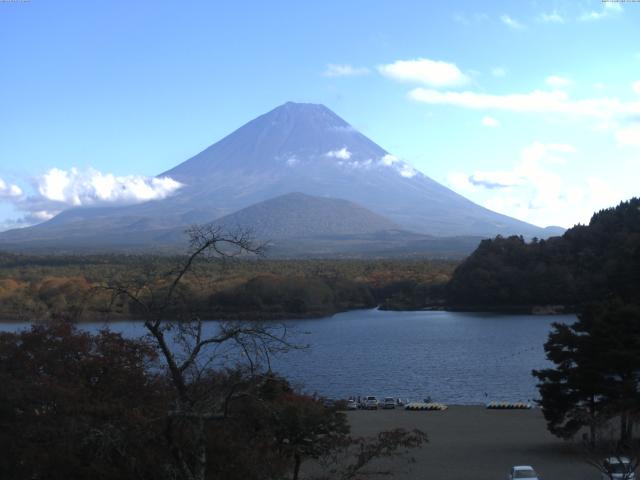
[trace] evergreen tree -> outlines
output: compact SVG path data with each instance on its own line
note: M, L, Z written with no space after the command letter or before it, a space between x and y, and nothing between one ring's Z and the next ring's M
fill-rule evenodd
M527 243L522 237L497 238L482 241L478 248L455 271L446 289L447 302L451 305L487 309L512 306L523 307L535 305L561 305L577 309L596 299L620 299L625 302L640 304L640 198L634 198L617 206L594 214L588 226L578 225L570 229L562 236Z
M533 375L540 381L538 385L541 397L540 403L549 429L553 434L563 438L571 438L583 427L589 428L591 444L595 442L598 427L616 416L621 420L620 440L623 444L630 440L632 433L632 420L639 410L640 400L640 307L615 303L588 307L573 325L554 324L554 328L545 344L546 357L555 364L554 368L533 371Z

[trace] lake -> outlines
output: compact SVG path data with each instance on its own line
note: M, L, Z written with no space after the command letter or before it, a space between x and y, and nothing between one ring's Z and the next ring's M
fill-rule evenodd
M397 312L374 310L357 310L320 319L290 320L283 322L292 333L290 339L300 344L310 344L310 349L290 351L273 359L273 369L285 376L305 391L335 398L370 395L398 397L417 401L429 396L434 400L451 404L481 404L490 401L530 401L538 396L531 370L549 366L542 349L553 322L572 323L576 316L515 315L429 311ZM131 336L145 333L141 322L119 322L111 324L111 328ZM15 330L26 325L15 323L0 324L0 330ZM86 329L96 330L105 324L83 324Z

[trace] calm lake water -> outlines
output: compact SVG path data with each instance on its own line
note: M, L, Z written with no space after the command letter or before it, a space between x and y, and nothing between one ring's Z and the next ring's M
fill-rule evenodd
M503 315L448 312L393 312L373 310L358 310L320 319L282 321L292 333L290 339L300 344L309 344L310 348L286 353L273 359L272 368L309 393L316 393L332 398L365 395L389 396L419 400L429 396L434 400L452 404L476 404L494 400L507 401L527 401L538 397L531 369L547 367L543 346L553 322L570 323L576 319L573 315L558 316ZM138 322L117 322L110 327L131 336L144 334L143 326ZM13 330L25 328L24 324L0 323L0 330ZM101 323L82 325L86 329L95 330L105 326Z

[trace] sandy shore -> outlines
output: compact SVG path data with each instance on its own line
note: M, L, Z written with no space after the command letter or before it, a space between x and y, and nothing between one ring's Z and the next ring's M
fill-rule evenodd
M455 480L505 480L511 466L519 464L532 465L543 480L595 480L601 478L596 470L586 464L574 446L556 438L547 432L544 419L539 409L525 410L488 410L480 406L452 406L444 412L407 411L403 409L370 411L350 411L348 415L353 435L371 435L383 430L400 427L408 429L417 428L427 433L430 442L412 453L417 463L401 466L404 471L396 474L394 478L404 479Z

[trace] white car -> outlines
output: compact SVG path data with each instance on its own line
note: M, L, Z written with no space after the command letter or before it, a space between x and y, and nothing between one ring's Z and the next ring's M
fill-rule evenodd
M603 466L607 473L602 472L602 480L636 480L636 476L631 461L626 457L616 457L618 456L606 458L603 462Z
M355 399L349 399L346 406L347 410L356 410L358 409L358 405Z
M382 408L385 409L394 409L396 404L396 402L394 398L390 397L386 397L383 402Z
M367 396L365 399L364 403L364 407L367 409L378 409L379 402L375 396Z
M539 480L538 476L534 469L530 466L526 465L521 465L519 466L513 466L510 471L509 475L507 477L508 480L523 479L535 480Z

